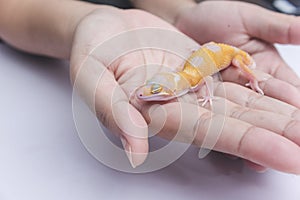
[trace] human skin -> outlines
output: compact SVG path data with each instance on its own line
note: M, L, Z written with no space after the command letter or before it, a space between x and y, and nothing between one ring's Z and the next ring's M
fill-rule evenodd
M197 4L192 0L166 0L163 2L156 0L152 1L148 0L132 0L137 7L148 11L163 18L171 23L183 32L201 44L211 41L221 42L231 44L240 48L248 52L253 56L257 63L256 68L273 76L264 81L262 86L267 95L291 104L299 108L299 103L297 98L289 98L298 96L300 83L298 77L289 66L285 63L276 50L273 43L290 44L300 44L300 18L269 11L254 5L240 2L222 1L208 1ZM241 84L245 84L245 80L243 80L235 68L231 68L222 72L222 77L224 81L229 81ZM245 161L249 166L259 171L264 171L266 168L253 162ZM232 101L240 104L243 101L241 96L236 96L235 98L227 97ZM278 93L284 89L285 93ZM159 9L154 9L157 4ZM249 106L253 108L257 108L257 106Z
M243 29L241 21L236 23L237 18L233 18L231 26L235 27L222 35L216 35L209 25L200 20L196 25L207 31L207 34L197 34L191 21L194 15L189 15L188 9L194 9L194 14L201 16L215 15L217 13L205 13L205 6L216 9L223 7L222 3L195 4L195 7L187 6L175 13L168 19L173 25L149 13L139 10L122 10L108 6L95 5L71 0L47 1L47 7L44 1L38 0L24 0L21 7L18 1L8 1L0 0L0 35L3 40L15 47L28 52L70 60L70 71L72 82L75 83L82 64L92 50L100 43L117 34L138 28L154 27L177 31L176 27L200 43L210 40L226 42L242 48L250 53L256 60L261 74L269 78L260 84L267 96L261 96L243 86L245 80L241 79L236 70L232 69L223 72L225 83L216 84L215 93L220 99L216 103L225 102L228 109L225 113L218 113L214 109L212 118L225 117L225 123L214 150L237 156L246 159L256 170L261 170L266 167L290 173L300 174L300 155L300 137L298 133L300 122L299 104L296 100L300 98L299 90L295 86L299 84L299 79L286 65L269 42L264 40L270 27L265 30L266 26L254 26L247 30ZM135 167L143 163L147 156L148 150L148 123L157 124L162 120L166 122L157 135L171 140L177 132L179 127L173 125L181 122L181 110L196 111L195 116L196 135L191 142L197 146L201 146L212 114L209 107L204 108L193 103L168 102L155 109L149 104L145 104L135 99L131 99L132 83L143 84L146 72L144 67L139 73L131 74L133 69L138 66L150 64L163 65L172 67L181 65L183 61L171 54L163 51L149 50L140 50L120 57L113 64L109 64L103 56L95 54L91 63L86 64L87 72L84 80L77 85L87 103L95 101L94 111L100 121L111 131L122 138L131 164ZM251 8L253 12L248 12L244 18L256 17L250 13L258 11L270 13L260 8L232 2L231 8L234 15L241 9ZM273 42L279 40L283 43L298 43L297 39L291 38L298 37L297 33L291 32L287 41L282 34L274 35ZM87 89L95 84L94 71L100 71L102 78L97 84L95 92ZM293 26L299 27L300 19L294 17ZM181 141L185 142L185 138L191 138L188 132L184 132ZM182 122L182 128L188 130L191 124ZM164 119L160 117L162 108L166 114ZM224 85L226 96L222 92L220 85ZM254 38L249 33L261 33ZM262 59L262 56L272 56L272 59ZM272 71L275 62L279 70ZM285 15L279 15L279 19L287 19ZM281 88L286 91L285 95L281 96ZM230 39L230 34L235 38L242 38L238 40ZM230 31L241 30L235 35ZM282 73L290 77L285 79ZM144 40L139 35L137 39ZM115 118L116 114L121 117Z

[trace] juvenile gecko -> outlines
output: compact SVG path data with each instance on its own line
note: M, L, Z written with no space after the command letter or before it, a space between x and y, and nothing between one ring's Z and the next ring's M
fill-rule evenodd
M155 75L142 86L138 88L136 93L138 98L145 101L167 101L183 95L191 91L196 91L203 82L205 82L208 95L199 101L204 101L203 106L208 102L211 104L213 96L213 85L209 83L212 82L212 78L208 78L212 75L232 65L241 69L242 73L250 81L246 85L251 87L255 91L263 95L264 93L258 85L258 81L251 69L255 68L255 62L249 54L235 47L229 45L211 42L205 44L191 54L185 63L183 69L180 71L159 73Z

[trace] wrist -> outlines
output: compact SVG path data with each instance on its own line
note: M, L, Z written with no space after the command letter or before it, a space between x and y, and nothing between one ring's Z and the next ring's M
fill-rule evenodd
M77 27L84 18L99 8L106 7L106 6L77 1L69 1L70 3L65 8L63 12L65 12L62 17L63 17L67 20L57 20L57 24L59 25L58 32L59 34L57 38L61 41L61 46L56 49L58 49L62 50L61 55L62 58L70 59L70 57L74 35Z
M162 18L163 19L168 22L174 25L176 22L179 15L186 10L187 10L197 5L197 3L193 0L131 0L133 4L136 8L142 9Z
M182 9L180 13L178 13L177 17L174 23L174 26L183 33L185 34L199 43L203 43L203 41L198 39L203 37L204 34L209 35L212 33L208 33L208 27L215 27L211 24L213 20L211 18L207 18L208 14L212 13L214 13L210 11L215 8L208 6L215 3L214 1L203 1L201 2L196 4L196 6L187 8L186 9ZM203 33L203 30L207 30L205 31Z
M70 53L74 31L77 25L83 17L87 15L95 9L99 7L98 5L78 1L64 0L51 0L46 2L39 0L28 0L20 2L16 0L12 0L10 1L0 1L2 9L0 9L1 13L0 28L1 28L0 37L9 44L21 50L36 54L68 59L70 55Z

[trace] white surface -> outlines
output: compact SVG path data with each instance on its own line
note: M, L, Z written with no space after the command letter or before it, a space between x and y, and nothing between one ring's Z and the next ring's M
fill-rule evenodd
M281 199L300 200L300 177L288 174L271 171L264 174L259 174L245 168L241 161L231 161L216 153L211 154L203 160L196 159L198 151L196 148L191 148L178 160L168 167L156 172L145 174L127 174L109 169L90 156L81 143L77 135L73 121L71 103L71 87L69 83L67 63L55 60L32 56L18 52L4 45L0 44L0 137L0 200L39 200L70 199L74 200L123 199L183 199L224 200L241 199L245 200L262 199L283 200ZM300 69L299 63L300 47L280 47L281 51L290 64Z

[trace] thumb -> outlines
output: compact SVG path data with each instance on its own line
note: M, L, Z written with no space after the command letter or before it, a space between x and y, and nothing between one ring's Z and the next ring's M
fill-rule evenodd
M119 136L123 145L124 149L132 167L134 168L142 164L145 160L147 156L149 147L148 146L148 128L147 124L145 120L138 110L129 103L129 100L123 90L115 79L112 73L111 73L105 68L96 90L95 101L95 105L96 113L98 118L110 131Z
M84 65L77 69L73 67L73 74L74 86L89 107L96 115L99 121L109 130L121 138L127 156L128 156L130 163L134 168L144 162L147 156L149 147L148 146L148 127L146 122L143 117L136 108L131 105L127 96L116 80L113 74L101 63L96 59L91 56L89 56L86 60Z
M245 30L253 37L259 38L272 43L293 44L300 44L300 17L297 17L290 15L283 14L271 11L255 5L244 4L244 9L240 9L241 19L245 27ZM260 16L259 18L256 16Z
M117 127L117 132L120 136L121 141L127 156L129 160L132 167L134 168L138 166L144 162L147 156L149 147L148 146L148 129L147 124L141 114L127 101L120 101L112 106L113 120Z

